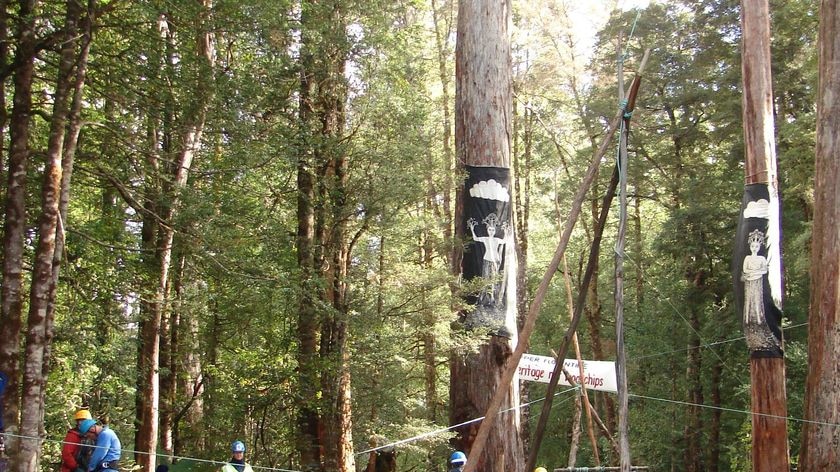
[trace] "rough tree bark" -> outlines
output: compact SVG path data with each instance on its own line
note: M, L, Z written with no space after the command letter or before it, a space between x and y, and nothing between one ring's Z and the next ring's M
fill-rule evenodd
M805 419L820 423L806 423L803 428L800 463L800 470L804 472L840 470L840 428L836 427L840 420L840 361L840 269L840 234L837 230L840 219L840 106L837 93L840 82L840 35L837 30L840 25L840 12L836 0L822 0L820 7L819 52L819 79L817 105L817 131L814 218L811 249L811 287L808 350L808 372L805 403Z
M747 186L764 185L770 197L771 213L780 211L775 145L770 44L770 17L768 0L741 0L742 51L743 119L745 154L745 182ZM786 418L787 408L785 385L785 363L782 351L764 358L751 340L757 334L744 322L744 328L750 350L752 433L752 448L751 453L753 472L787 471L790 467ZM776 254L768 255L769 274L778 271L781 278L781 266L780 236L763 246ZM770 221L767 225L767 240L771 240L770 233L780 234L780 221ZM780 311L783 285L780 281L778 288L778 308ZM766 329L771 329L766 318L762 326ZM762 316L769 317L766 306L762 311ZM776 339L773 332L772 337L781 345L783 337ZM770 285L771 295L775 284L771 280Z
M348 161L340 142L345 125L346 80L344 74L349 46L345 31L346 15L341 1L312 1L302 3L299 111L301 129L298 153L298 221L297 242L299 271L301 276L298 321L298 361L300 392L307 392L298 412L298 449L302 469L349 472L355 469L352 439L348 338L346 277L352 248L347 232L348 211L346 199ZM316 399L312 392L320 392Z
M38 223L38 240L35 253L30 291L21 399L20 435L30 438L40 437L48 356L48 346L52 336L52 321L48 315L53 295L53 274L59 267L54 267L63 174L62 158L64 149L65 127L70 110L68 105L73 83L76 54L76 36L80 14L79 4L71 0L67 6L66 22L61 34L61 46L50 126L41 196L41 213ZM22 472L37 469L40 461L41 443L37 440L23 439L20 443L17 460L13 462L13 468Z
M509 176L512 126L512 90L509 27L511 19L511 3L507 1L466 0L459 2L456 53L456 83L455 138L457 159L466 166L506 169ZM454 353L451 360L450 423L456 424L482 416L490 404L490 393L503 388L507 393L502 408L518 406L518 389L516 383L502 385L501 380L505 363L512 353L512 341L502 336L492 335L489 340L481 345L478 352L462 354ZM487 472L513 472L523 470L524 456L519 430L519 416L518 409L501 414L488 436L487 446L479 457L469 457L469 453L479 426L476 422L460 428L454 445L468 454L470 463ZM465 195L459 199L455 214L456 238L465 234L467 213L464 208ZM506 259L507 271L515 271L515 265ZM516 307L514 303L505 308L514 316ZM512 239L508 244L516 244Z
M36 0L19 0L18 5L18 21L15 36L16 49L14 59L16 66L13 76L13 104L10 118L9 139L10 143L4 221L3 258L3 276L0 307L0 369L9 377L3 398L5 431L16 435L19 431L19 395L21 367L19 363L22 320L22 284L23 240L26 223L26 169L30 151L29 146L30 121L32 104L32 85L37 39L35 35L35 16ZM7 450L13 463L19 449L17 437L8 436Z

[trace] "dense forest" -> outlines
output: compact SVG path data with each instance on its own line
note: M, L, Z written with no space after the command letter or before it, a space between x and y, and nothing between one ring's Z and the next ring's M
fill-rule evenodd
M459 253L476 224L458 222L465 177L462 147L474 131L458 129L461 62L456 66L459 4L453 0L4 0L0 1L0 157L2 164L3 244L0 370L9 379L2 400L9 471L55 470L74 411L85 406L123 440L122 469L218 470L236 439L247 444L247 461L266 470L319 471L386 470L444 472L451 451L470 448L458 424L485 414L458 406L460 392L477 379L458 365L501 337L470 325L464 296L474 288L459 275ZM576 191L620 107L618 70L625 87L649 50L627 140L627 228L623 251L623 342L627 360L630 448L634 464L656 471L751 471L750 357L733 297L733 246L744 183L740 4L730 0L670 0L628 10L610 1L529 0L509 2L509 65L511 206L518 264L515 285L520 330L567 220ZM815 224L815 148L818 142L819 32L821 16L817 0L770 0L773 102L784 254L784 343L790 460L798 465L808 418L838 432L836 417L807 412L808 344L813 232L829 223ZM610 140L570 240L540 308L528 353L555 356L579 299L584 303L576 341L583 360L616 360L616 254L619 212L599 220L618 152L618 137ZM536 462L547 468L618 464L618 407L615 394L559 387ZM546 383L517 382L519 420L503 424L527 457L545 396ZM579 298L593 239L604 233L591 281ZM524 453L505 451L518 464ZM522 472L525 462L503 470Z

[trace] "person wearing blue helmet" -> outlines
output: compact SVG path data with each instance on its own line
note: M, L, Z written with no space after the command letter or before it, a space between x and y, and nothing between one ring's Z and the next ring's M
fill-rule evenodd
M236 440L231 445L232 458L221 468L221 472L253 472L253 470L249 464L244 461L244 455L246 451L245 445L241 440Z
M118 472L121 455L121 443L115 432L107 426L97 424L95 420L91 419L87 419L80 422L79 430L89 438L95 440L94 449L88 464L88 472L103 472L107 471Z
M449 472L460 472L464 470L465 465L467 461L467 457L465 453L461 451L456 451L451 454L449 459L449 463L450 467Z

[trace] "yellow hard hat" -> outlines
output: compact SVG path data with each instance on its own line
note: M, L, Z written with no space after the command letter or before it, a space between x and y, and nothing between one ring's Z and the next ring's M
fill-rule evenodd
M547 472L547 470L543 467L538 467L533 471L536 472Z
M79 420L92 419L91 412L87 409L81 409L76 412L74 416L74 420L79 421Z

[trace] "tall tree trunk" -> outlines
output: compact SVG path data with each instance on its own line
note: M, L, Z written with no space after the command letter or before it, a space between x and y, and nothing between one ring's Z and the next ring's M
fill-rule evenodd
M820 6L819 53L819 79L817 105L817 131L814 218L811 248L811 286L808 349L808 371L805 402L805 418L811 422L804 425L799 469L804 472L840 470L840 429L836 426L840 421L840 362L840 261L840 235L837 230L840 219L840 139L837 134L840 129L840 104L836 93L840 85L840 35L837 30L840 25L840 12L836 0L822 0Z
M163 224L159 224L157 249L158 259L158 277L153 300L141 334L143 341L140 372L143 378L145 388L143 392L141 410L137 413L142 419L136 440L138 451L148 453L137 456L137 460L143 472L151 472L155 469L159 419L160 381L160 340L162 321L168 308L174 236L175 232L173 225L180 208L181 194L186 187L193 160L198 152L213 91L212 79L214 70L215 52L209 17L212 7L212 0L200 0L200 13L196 20L197 42L196 46L198 67L196 76L188 78L196 83L193 102L187 105L188 115L185 120L173 171L171 194L160 215Z
M720 459L721 446L720 442L721 434L722 399L721 392L721 378L723 367L723 361L717 356L713 361L714 363L712 369L710 382L711 384L712 406L714 409L711 413L712 417L709 430L708 449L708 459L706 471L710 472L718 472Z
M424 377L425 402L427 414L426 418L434 424L437 420L437 407L439 402L437 384L437 341L434 328L438 321L433 308L428 301L429 287L425 282L420 288L421 306L423 321L420 331L422 350ZM427 272L433 269L434 252L431 231L425 230L421 232L419 247L419 264L422 270ZM434 204L434 194L431 183L431 176L429 176L427 199L423 206L424 217L428 217L427 213ZM382 260L380 260L380 275L382 267Z
M72 84L75 61L75 37L78 29L79 11L77 2L70 1L62 34L61 49L55 89L41 197L41 213L38 225L38 242L36 248L30 292L21 400L20 436L34 438L40 437L46 376L47 347L52 337L52 322L48 314L54 293L52 289L53 271L59 269L53 267L59 219L59 207L62 191L62 158L66 124L69 113L68 103ZM38 440L21 440L17 465L19 471L34 470L39 467L41 446Z
M325 467L327 471L355 472L355 460L352 441L352 414L350 396L349 337L347 294L347 276L350 260L350 249L347 232L347 223L350 211L347 207L347 160L339 146L334 145L329 151L327 171L320 179L321 187L327 190L320 198L332 209L329 219L330 230L320 242L329 251L326 256L330 258L329 269L323 276L327 288L325 301L332 307L321 326L321 358L331 367L322 371L322 387L326 403L325 436L321 441L325 448ZM329 76L321 85L322 99L329 104L324 108L324 133L332 138L340 136L344 126L344 102L346 98L346 90L343 85L344 59L341 53L336 53L336 63L328 64Z
M179 331L183 304L184 272L186 261L186 256L182 254L177 257L176 269L173 279L174 302L167 316L163 320L160 339L160 362L161 366L160 387L161 394L160 409L160 428L159 437L161 443L159 447L163 452L169 455L173 455L175 440L174 436L177 404L176 404L179 372L181 352Z
M784 289L781 247L781 214L775 144L775 121L773 105L770 16L768 0L741 0L742 62L742 109L744 137L745 173L744 210L738 224L737 239L736 261L733 282L737 311L741 317L750 355L752 429L751 434L752 446L751 451L752 467L755 472L770 470L782 472L790 469L789 447L787 429L787 408L781 312ZM748 216L747 207L754 202L766 208L765 214ZM753 266L760 258L762 274L756 276ZM748 295L753 301L748 303Z
M8 433L18 434L20 409L19 396L21 368L19 363L22 322L22 267L24 251L23 240L26 223L26 169L29 156L29 132L32 103L32 83L36 50L35 17L36 0L19 0L18 22L15 40L17 47L14 60L17 64L13 79L14 90L9 132L10 145L4 220L3 259L3 276L0 309L0 368L9 378L2 401L5 427ZM6 449L14 462L19 449L17 436L7 436L8 442Z
M516 321L517 331L521 330L527 317L529 295L527 280L527 267L529 231L531 172L535 115L528 105L521 116L518 112L517 101L513 100L513 136L514 144L512 148L514 171L514 192L516 204L513 213L515 224L517 265L515 278L516 284ZM530 417L529 390L527 385L521 383L519 387L520 401L524 405L521 411L522 417L526 418ZM530 426L528 422L523 422L520 434L525 452L530 450ZM518 143L521 135L521 156Z
M181 310L178 329L183 335L179 350L183 373L175 377L176 390L183 392L187 398L187 402L173 419L173 451L175 456L181 456L185 445L190 445L199 450L206 448L206 439L202 426L205 414L205 404L206 378L204 373L199 340L201 336L198 315L192 310ZM199 290L205 283L199 280L193 290ZM181 421L186 425L189 435L184 434ZM186 295L179 295L178 299L183 299Z
M702 404L700 339L697 334L700 328L699 316L696 309L692 308L690 316L690 325L693 332L689 335L687 364L686 371L686 379L688 388L687 395L687 402L691 403L686 407L686 423L684 429L684 440L686 445L684 453L685 472L700 472L702 468L701 439L702 431L700 406L695 406Z
M455 267L455 262L458 252L454 243L452 204L454 156L452 142L451 82L453 78L449 67L452 51L449 42L454 21L454 1L442 0L440 5L437 0L431 0L432 17L435 34L435 43L437 52L438 74L441 87L440 109L443 115L441 124L442 132L442 166L436 167L441 170L443 179L441 185L431 197L429 202L440 222L440 229L443 242L444 257L448 267ZM425 360L427 395L427 404L430 408L429 419L435 423L438 419L438 409L439 395L436 384L437 376L437 357L436 340L432 330L428 330L424 338L425 346ZM430 452L427 458L427 471L432 472L437 470L438 459ZM456 284L450 283L450 290L453 295L457 292ZM433 184L429 190L436 189ZM439 196L441 203L437 204ZM431 257L430 253L425 257Z
M298 413L298 449L303 469L348 472L355 469L351 431L351 418L347 290L346 279L351 249L347 234L348 214L346 192L348 163L340 142L345 124L345 103L347 99L345 68L349 46L345 28L347 20L342 1L319 1L303 1L301 21L301 72L299 114L302 127L298 161L298 263L301 276L301 292L298 321L298 362L300 389L307 394ZM316 399L312 392L320 392Z
M511 8L510 2L495 4L481 0L467 0L459 2L456 55L456 109L455 137L458 160L469 168L465 190L456 209L457 236L464 234L467 224L475 238L467 251L480 251L479 242L483 245L487 261L498 248L505 254L501 261L485 263L476 275L464 277L482 277L488 284L477 296L476 307L466 318L467 324L494 331L489 340L480 346L478 352L454 353L451 363L450 422L456 424L482 416L490 404L488 392L507 391L501 409L514 408L500 415L487 438L487 444L480 457L470 457L468 465L475 464L479 470L490 472L520 472L524 462L523 448L519 433L518 388L515 381L508 385L501 384L505 361L512 353L513 340L500 334L510 334L515 340L515 283L511 283L515 273L515 239L510 236L513 229L509 208L505 213L502 192L510 196L510 164L512 113L512 92L509 31ZM455 447L469 453L479 425L473 423L458 429ZM476 272L478 256L469 261L465 257L463 271ZM473 182L479 185L485 185L500 192L469 192ZM484 173L496 175L508 181L495 180L499 187L482 177ZM466 208L467 195L472 195L471 208ZM479 239L475 234L480 223L479 234L488 234ZM502 228L496 237L495 227ZM479 205L487 205L483 211Z
M453 23L453 2L449 0L442 0L442 4L439 8L436 0L432 0L431 3L435 33L435 41L437 49L438 70L441 89L441 109L443 113L442 132L443 175L441 211L441 228L445 247L449 250L446 255L446 260L455 271L458 250L453 242L453 219L452 210L453 168L454 154L452 148L452 123L450 103L451 98L450 89L452 78L448 65L451 57L451 50L448 45L448 38L450 37Z
M8 66L9 58L9 37L8 33L9 21L9 15L7 11L9 0L0 0L0 67L4 68ZM4 80L0 80L0 175L2 175L3 166L5 162L4 156L4 151L2 143L5 143L7 119L8 117L6 106L6 81L4 77Z

